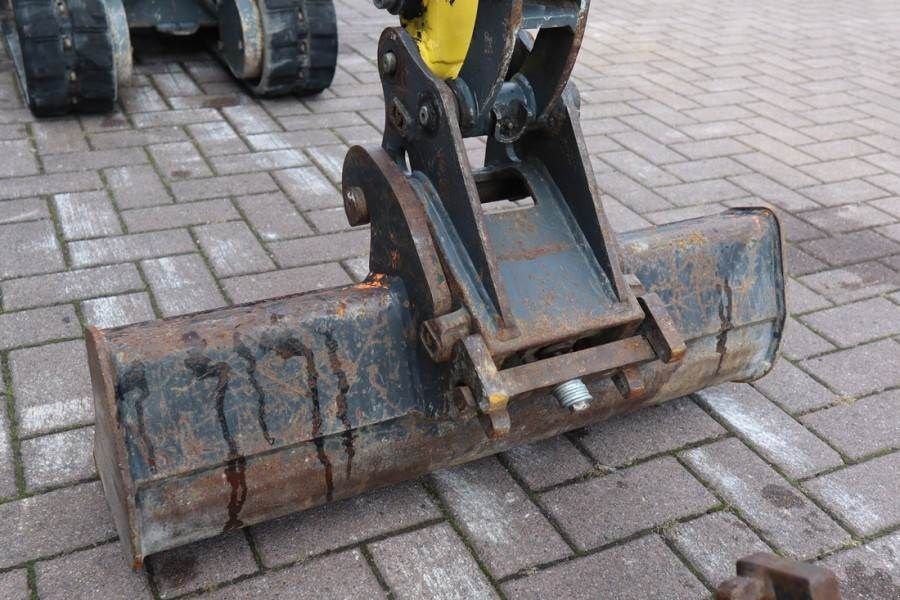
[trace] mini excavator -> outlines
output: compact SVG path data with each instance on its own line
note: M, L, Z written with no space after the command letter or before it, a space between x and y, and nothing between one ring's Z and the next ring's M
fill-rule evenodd
M131 30L151 30L183 37L200 32L208 37L216 53L237 79L256 95L269 97L297 93L318 93L329 86L334 76L338 49L336 18L332 0L7 0L3 29L8 50L14 62L21 89L32 112L39 117L59 116L71 112L107 112L113 109L121 86L131 80L132 64Z
M86 335L96 411L95 459L123 547L136 567L152 553L341 499L578 428L727 381L751 381L767 373L776 357L786 317L782 235L777 217L768 208L745 208L615 236L605 215L579 124L579 96L570 76L586 26L588 0L382 0L381 7L399 16L402 26L385 29L379 41L376 62L384 92L385 122L381 146L349 148L343 167L342 197L350 225L370 224L370 273L362 283L107 330L89 329ZM484 164L473 169L463 140L475 137L486 141Z

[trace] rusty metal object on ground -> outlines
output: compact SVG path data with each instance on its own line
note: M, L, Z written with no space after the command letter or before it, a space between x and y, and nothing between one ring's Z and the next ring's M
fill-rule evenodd
M738 560L737 565L737 576L722 583L716 591L716 600L840 600L839 583L834 573L823 567L784 558L769 553L757 553Z
M718 215L615 236L606 221L578 124L578 95L568 78L584 29L587 4L502 0L480 3L473 47L479 52L451 83L439 80L422 61L414 41L401 27L384 31L377 55L387 109L382 147L351 147L344 164L343 193L350 222L371 224L370 275L362 284L87 334L97 416L95 458L120 536L135 565L153 552L343 498L580 427L721 382L752 380L766 373L775 359L785 318L781 229L768 209L737 209ZM463 138L487 136L485 166L471 168ZM494 53L477 46L489 33ZM523 30L538 29L534 41Z

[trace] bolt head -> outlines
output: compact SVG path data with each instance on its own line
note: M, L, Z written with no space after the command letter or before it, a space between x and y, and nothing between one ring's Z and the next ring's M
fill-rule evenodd
M397 65L397 60L396 55L392 52L386 52L380 57L379 64L379 68L381 75L385 77L393 75L395 73Z
M356 186L348 187L344 192L344 205L345 211L348 221L351 226L363 225L369 223L369 217L368 208L364 193L362 189Z
M581 412L588 409L590 405L589 401L579 401L570 406L571 412Z

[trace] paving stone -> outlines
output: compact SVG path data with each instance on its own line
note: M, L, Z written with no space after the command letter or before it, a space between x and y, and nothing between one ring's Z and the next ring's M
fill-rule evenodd
M10 223L48 218L50 217L45 200L38 198L23 198L25 199L0 201L0 225Z
M448 524L439 524L423 529L417 530L386 539L369 545L370 551L383 578L398 600L417 600L421 598L430 598L436 600L460 600L464 598L481 599L498 597L461 540Z
M94 434L93 426L34 438L27 439L21 442L21 454L24 467L24 475L27 488L31 491L46 487L55 487L59 485L89 478L95 475L95 469L92 451Z
M50 307L0 314L0 350L41 343L50 340L80 336L81 331L76 314L70 305Z
M0 140L0 156L3 156L3 161L0 161L0 178L13 177L28 175L33 175L39 172L38 165L29 141L27 140Z
M708 585L715 587L735 575L735 564L737 560L755 552L771 552L770 548L749 528L734 515L726 511L722 511L702 516L694 520L673 526L666 534L681 555L685 557L700 574Z
M783 355L792 360L800 360L835 349L835 346L794 319L790 317L786 320L781 349Z
M104 168L144 164L148 163L147 155L143 148L124 148L104 150L85 151L41 156L45 172L50 173L97 170Z
M895 368L900 360L900 344L890 340L882 340L806 360L801 363L801 367L809 372L825 383L839 394L850 396L861 396L900 385L900 369Z
M842 465L843 461L838 454L752 387L740 384L724 384L697 392L697 398L767 460L776 465L789 477L796 479L808 477L827 469Z
M863 545L836 553L822 561L822 565L834 572L840 581L840 592L842 600L890 600L900 596L900 531L881 538L872 540Z
M532 490L549 487L593 472L594 466L565 436L556 436L545 440L517 447L507 451L503 455L505 461L511 470Z
M136 130L107 131L88 134L89 139L92 146L97 150L145 146L163 143L182 141L186 140L187 136L181 126L161 126L159 127L152 127Z
M309 160L300 149L285 149L262 152L235 154L224 156L212 157L211 163L218 174L222 175L253 172L298 167L309 164Z
M294 202L300 210L309 210L318 208L337 207L343 205L340 193L317 168L309 166L276 171L273 175L285 192Z
M122 217L130 232L141 232L223 222L240 219L240 215L228 199L214 199L174 205L167 205L122 211Z
M850 180L880 173L880 169L864 161L854 158L822 162L800 167L804 171L819 180L826 183L840 181Z
M900 197L892 197L890 198L885 198L871 201L868 203L881 211L896 217L900 218Z
M496 577L501 578L535 565L565 558L571 554L570 549L543 515L495 458L491 457L483 460L436 472L432 476L436 489L456 520L463 533L489 571Z
M859 536L868 536L885 529L895 527L900 521L900 503L898 503L897 484L900 479L900 452L895 452L815 478L804 483L803 488L829 510L849 526L852 532Z
M900 307L884 298L874 298L824 310L801 317L801 321L840 346L847 347L900 333Z
M0 498L14 496L17 492L16 476L14 462L11 433L10 432L9 421L6 410L0 410ZM4 382L2 374L0 374L0 401L6 402L6 386ZM4 587L0 583L0 591Z
M37 577L37 589L40 598L51 600L66 600L74 598L126 598L135 600L153 597L144 572L133 570L126 560L118 543L111 543L63 556L44 562L39 562L36 567Z
M200 589L206 589L224 582L255 573L258 569L253 554L243 531L233 531L219 536L153 555L147 561L149 567L152 571L155 584L161 598L169 598Z
M615 171L597 176L597 185L602 192L611 196L626 206L639 212L654 211L667 209L673 207L670 203L648 188L627 176L621 173Z
M12 351L9 355L10 366L20 435L31 435L43 433L54 429L92 423L93 417L92 394L85 350L83 341L77 340Z
M803 186L811 186L820 182L811 177L779 160L761 152L747 154L735 155L734 159L739 161L753 171L788 188L793 189Z
M63 258L57 241L52 223L45 220L5 225L0 225L0 279L60 270L64 268Z
M239 133L246 135L276 131L280 131L280 127L261 107L252 105L241 105L243 106L227 107L222 109L223 114Z
M816 292L811 290L793 278L787 279L786 294L789 314L797 315L818 310L832 306L831 302Z
M224 306L225 301L201 256L194 254L141 261L141 266L161 312L165 317L201 311Z
M103 171L117 205L121 209L160 205L172 202L171 196L164 186L158 175L150 165L138 165L107 169Z
M163 177L171 181L202 177L211 177L213 173L194 145L189 142L176 142L149 146L148 150Z
M0 569L27 561L110 539L115 535L115 529L99 481L64 488L0 505L0 536L5 542L0 548ZM118 560L122 560L122 549L116 545L114 553ZM131 571L123 561L123 570Z
M558 488L540 495L540 502L574 543L582 550L606 544L675 519L704 512L717 504L717 500L671 457L663 457L604 476ZM666 486L660 486L659 481L666 481Z
M700 477L710 485L777 551L791 558L805 560L842 546L850 541L850 536L817 507L738 440L731 438L687 451L680 455Z
M74 266L86 266L131 261L147 258L191 252L196 249L190 235L184 230L168 230L159 232L139 233L119 236L69 242L68 246L71 261Z
M283 267L290 267L344 259L362 255L368 252L370 240L370 234L368 230L362 229L347 232L275 242L269 244L270 249L278 263Z
M793 244L789 244L785 249L785 256L786 260L785 268L790 276L797 277L825 269L829 268L825 263L798 248Z
M122 326L123 325L151 320L155 318L155 314L148 293L141 293L127 294L93 299L82 302L82 311L86 324L102 329Z
M0 597L10 600L31 600L31 595L27 578L27 572L23 569L17 569L0 574Z
M405 483L385 488L333 504L290 516L253 527L251 531L263 563L268 566L306 559L314 555L357 543L364 540L406 528L441 517L441 513L421 486L417 483Z
M791 211L818 208L819 204L795 192L791 189L759 173L746 174L729 178L730 181L763 200L776 205L785 210Z
M803 243L801 247L815 256L834 266L840 266L867 261L900 252L900 245L870 230L863 230L855 232L836 235L832 237L814 240Z
M206 199L231 195L235 196L277 191L277 187L271 177L266 173L251 173L247 174L220 176L203 179L197 179L172 182L171 187L177 200L184 201Z
M802 218L819 227L829 232L834 233L844 232L893 223L895 218L867 204L848 204L831 208L803 213Z
M678 206L685 206L697 204L706 204L744 197L745 191L725 179L709 180L657 188L656 191L672 203Z
M271 270L275 268L262 246L245 223L241 222L232 222L207 225L193 228L198 242L208 258L215 272L219 276L224 277Z
M883 197L888 194L883 190L861 179L852 180L809 187L799 190L802 194L825 206L836 206L862 202Z
M613 547L593 555L568 561L503 584L503 591L510 600L540 599L558 597L574 600L587 600L603 598L614 598L618 600L683 600L704 598L708 596L707 590L666 546L657 535L649 535L622 545Z
M227 122L223 121L188 125L187 129L204 155L208 157L218 156L229 154L246 152L248 147Z
M646 457L680 448L703 440L723 435L727 432L689 398L683 398L650 407L589 427L578 440L599 464L612 467L628 464Z
M133 264L118 264L15 279L3 282L0 286L3 295L4 305L7 309L17 309L88 298L93 296L118 293L132 290L141 289L145 286Z
M789 413L799 413L830 405L838 399L834 394L803 371L786 360L777 360L771 371L764 377L752 383L753 386Z
M815 431L844 454L855 460L887 449L900 447L900 391L894 390L858 400L850 404L841 404L830 408L805 415L801 419L803 423Z
M799 279L803 284L820 293L836 303L840 304L867 297L882 294L900 287L900 274L878 262L867 262L841 268L828 270L804 276Z
M31 128L38 151L42 154L48 154L58 152L67 152L84 151L89 149L85 139L85 134L77 120L60 119L56 120L41 120L32 124Z
M111 202L105 192L82 192L84 193L60 194L54 195L54 202L64 237L69 240L121 234L121 227Z
M312 230L308 224L282 192L249 196L242 196L237 199L238 205L253 229L263 241L268 241L305 236L311 234Z
M672 174L665 171L652 162L641 156L628 150L622 151L606 152L599 155L602 160L612 167L613 171L625 174L644 186L651 187L677 184L680 180ZM678 157L677 160L681 161L684 157Z
M221 284L234 303L250 302L314 290L346 285L354 282L339 264L329 263L318 265L285 269L265 273L241 276L222 280Z
M345 552L330 555L308 562L296 565L258 577L248 579L236 584L219 589L204 597L214 600L243 600L250 597L259 600L280 600L288 597L297 600L312 600L322 598L338 598L345 599L362 598L371 599L387 597L368 565L364 556L356 548Z

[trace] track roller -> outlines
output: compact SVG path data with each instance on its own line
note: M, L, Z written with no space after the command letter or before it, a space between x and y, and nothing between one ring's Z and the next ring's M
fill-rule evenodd
M318 93L329 86L334 76L338 49L336 17L332 0L225 0L218 5L217 12L220 33L219 54L236 77L247 85L256 95L271 97L295 93Z
M4 22L4 31L28 105L37 117L62 115L71 111L92 112L106 112L112 110L116 100L119 80L130 76L131 53L127 22L120 0L17 0L11 4L13 20Z

